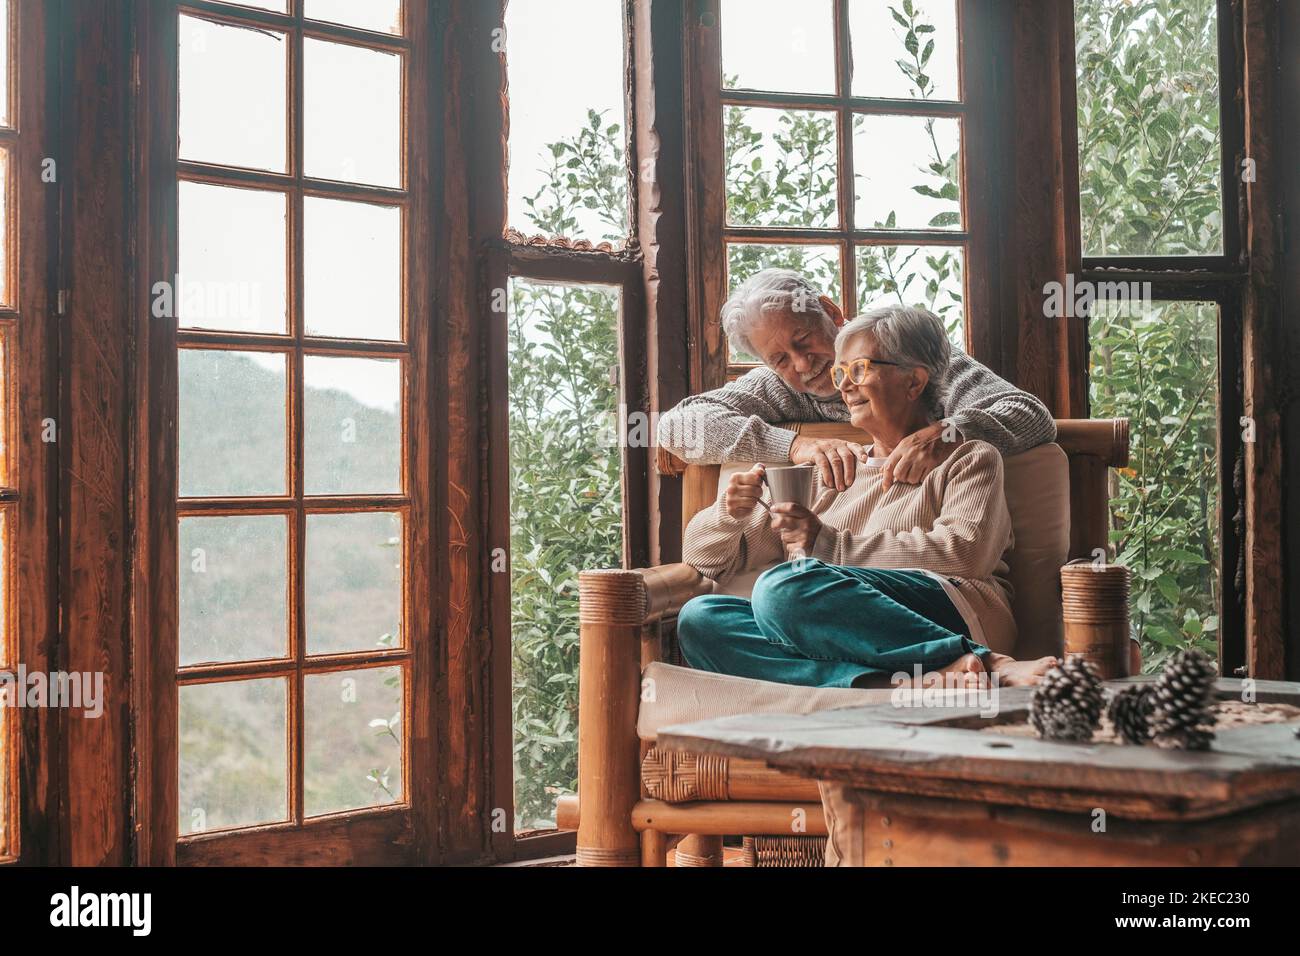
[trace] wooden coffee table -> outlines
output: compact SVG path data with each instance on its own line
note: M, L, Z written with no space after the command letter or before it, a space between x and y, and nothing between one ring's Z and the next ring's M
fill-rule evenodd
M819 780L828 812L835 807L843 861L871 865L1191 865L1300 864L1300 724L1260 724L1220 729L1209 752L1183 752L1108 743L1067 744L990 731L989 726L1026 721L1029 690L1001 690L997 716L982 715L977 707L897 707L887 704L802 715L773 714L734 716L661 729L657 741L662 748L762 760L772 767ZM1300 705L1300 683L1257 681L1255 700ZM1240 701L1243 681L1223 679L1215 684L1218 698Z

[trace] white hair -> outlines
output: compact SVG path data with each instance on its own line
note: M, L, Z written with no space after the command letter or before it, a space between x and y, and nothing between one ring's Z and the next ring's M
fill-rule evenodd
M818 322L824 323L828 334L834 336L835 322L820 302L821 292L801 274L789 269L769 268L757 272L740 283L723 305L721 311L721 324L728 339L737 349L756 356L748 334L767 313L788 312L802 318L808 326Z
M842 326L835 341L837 355L848 341L865 333L870 333L884 354L873 357L895 362L906 367L923 367L929 374L929 379L921 399L934 415L943 414L941 398L942 384L951 361L951 346L942 322L935 314L925 309L892 306L874 309L856 317Z

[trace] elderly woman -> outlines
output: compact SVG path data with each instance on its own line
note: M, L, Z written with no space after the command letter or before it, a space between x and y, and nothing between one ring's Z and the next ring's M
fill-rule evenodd
M761 507L764 466L734 475L714 506L698 514L688 527L682 557L708 577L718 581L743 571L764 568L749 599L720 595L699 596L685 605L678 619L679 644L686 662L694 668L793 684L838 687L882 686L919 667L929 682L975 683L989 671L1003 684L1034 684L1057 660L1016 661L1007 655L1015 639L1004 555L1011 545L1011 523L1004 496L1001 456L992 445L977 440L963 442L918 484L882 483L881 468L899 442L935 421L936 387L947 371L950 349L942 322L929 311L893 307L870 312L844 325L836 340L832 378L850 412L852 423L873 437L870 448L855 446L859 476L845 491L826 486L817 475L812 510L790 502Z

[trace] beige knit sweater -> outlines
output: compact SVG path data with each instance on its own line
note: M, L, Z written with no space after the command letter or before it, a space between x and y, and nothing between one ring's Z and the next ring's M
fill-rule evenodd
M1015 626L1010 607L1011 589L1004 555L1012 545L1011 522L1004 495L1002 458L996 448L982 441L966 441L918 485L896 483L886 492L882 491L883 458L858 465L856 481L845 491L837 494L817 480L813 510L824 523L808 557L839 565L924 570L940 581L971 629L972 638L1002 653L1009 653L1015 641ZM682 558L712 580L723 581L742 572L770 567L788 559L778 533L771 529L767 510L758 505L746 519L734 519L724 511L720 500L694 517L687 529Z

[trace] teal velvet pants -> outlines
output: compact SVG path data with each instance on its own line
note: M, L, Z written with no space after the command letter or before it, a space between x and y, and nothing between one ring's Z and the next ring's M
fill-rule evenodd
M971 639L966 624L938 581L919 571L837 566L809 558L772 567L758 578L750 599L721 595L706 595L689 600L678 615L678 643L685 661L691 668L796 685L848 688L858 677L911 672L918 663L924 673L946 665L968 652L986 656L989 650Z

